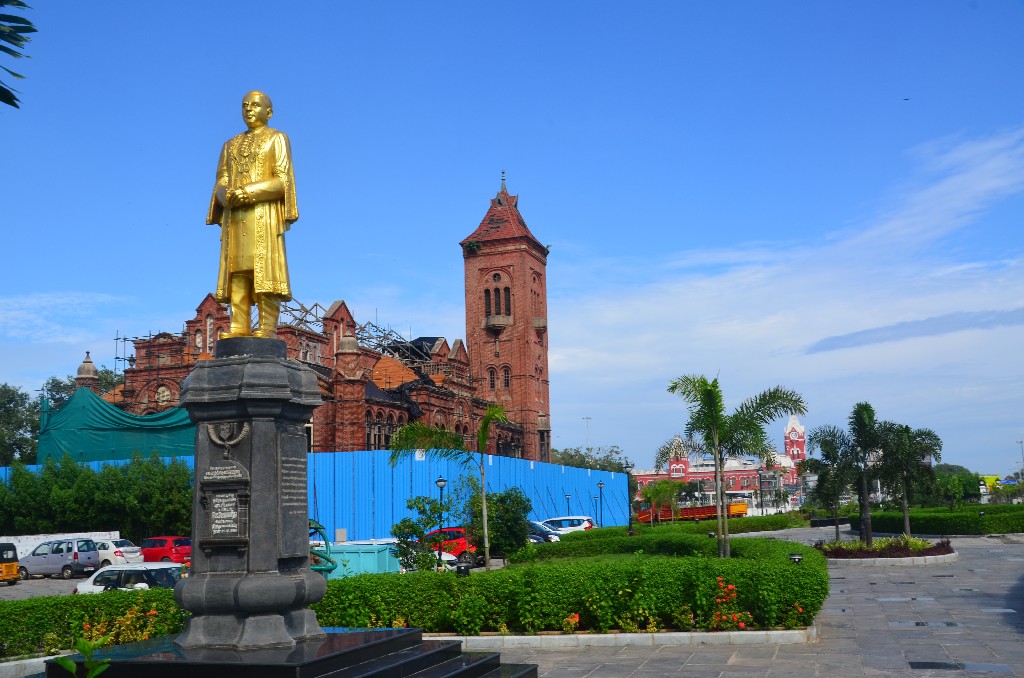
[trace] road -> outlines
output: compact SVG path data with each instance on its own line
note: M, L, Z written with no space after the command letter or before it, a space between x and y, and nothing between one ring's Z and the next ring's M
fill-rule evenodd
M0 600L21 600L41 596L49 596L71 594L76 584L86 578L73 578L68 580L48 577L44 578L34 577L27 580L20 580L15 585L5 584L0 584Z

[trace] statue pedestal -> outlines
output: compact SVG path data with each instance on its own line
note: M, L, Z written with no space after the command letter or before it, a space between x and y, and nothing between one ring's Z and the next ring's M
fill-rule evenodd
M500 654L489 652L461 652L461 642L454 640L422 640L420 631L415 629L380 629L374 630L326 633L322 638L298 641L292 648L249 649L244 651L204 648L184 649L167 637L123 645L97 651L96 658L110 657L110 668L101 673L104 678L182 678L228 678L236 676L248 678L324 678L338 676L353 678L364 676L411 676L423 674L438 678L446 676L492 676L504 678L537 678L537 666L500 664ZM46 663L46 678L65 678L69 675L52 660ZM73 654L72 659L81 664L82 656Z
M303 365L286 360L286 347L283 341L245 337L219 340L215 359L198 363L183 386L181 402L196 425L195 472L193 519L192 574L175 588L175 601L193 614L176 642L183 648L218 648L230 650L294 646L297 641L324 636L309 605L324 597L326 579L308 568L307 441L305 427L322 399L314 372Z

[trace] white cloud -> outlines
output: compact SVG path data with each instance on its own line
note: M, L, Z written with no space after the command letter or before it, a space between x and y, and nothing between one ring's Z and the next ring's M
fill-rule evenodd
M944 248L944 238L968 225L981 226L987 210L1024 189L1024 127L983 139L946 139L914 152L922 165L910 188L883 213L853 232L836 232L817 242L741 245L730 251L655 251L641 273L625 270L637 264L605 259L593 273L595 294L585 295L586 283L551 299L552 385L557 384L553 422L567 447L575 434L582 440L581 416L591 416L591 444L620 444L644 467L660 443L682 428L683 405L664 392L669 379L687 373L719 374L730 405L780 382L802 392L809 402L809 424L843 423L854 402L871 401L881 417L933 428L947 438L947 455L976 469L985 463L977 457L978 446L998 447L1001 435L1019 420L1024 329L1024 268L1012 252L995 261L975 260ZM973 420L984 419L991 434L980 434Z

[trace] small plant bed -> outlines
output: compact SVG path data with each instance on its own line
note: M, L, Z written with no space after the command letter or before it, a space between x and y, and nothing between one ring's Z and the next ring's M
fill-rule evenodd
M864 559L887 558L906 558L943 555L956 553L947 538L934 543L918 538L903 536L873 539L872 547L868 548L864 541L830 542L818 542L813 546L829 559Z

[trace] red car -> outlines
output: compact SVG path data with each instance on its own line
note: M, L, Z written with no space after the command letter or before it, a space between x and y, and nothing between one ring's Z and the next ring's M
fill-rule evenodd
M145 562L164 562L191 563L191 538L183 536L157 536L145 539L141 544L141 548Z
M467 541L465 528L459 527L450 527L429 532L424 535L424 541L432 544L439 533L443 533L444 537L441 547L443 551L456 557L460 562L471 563L476 562L476 547Z

